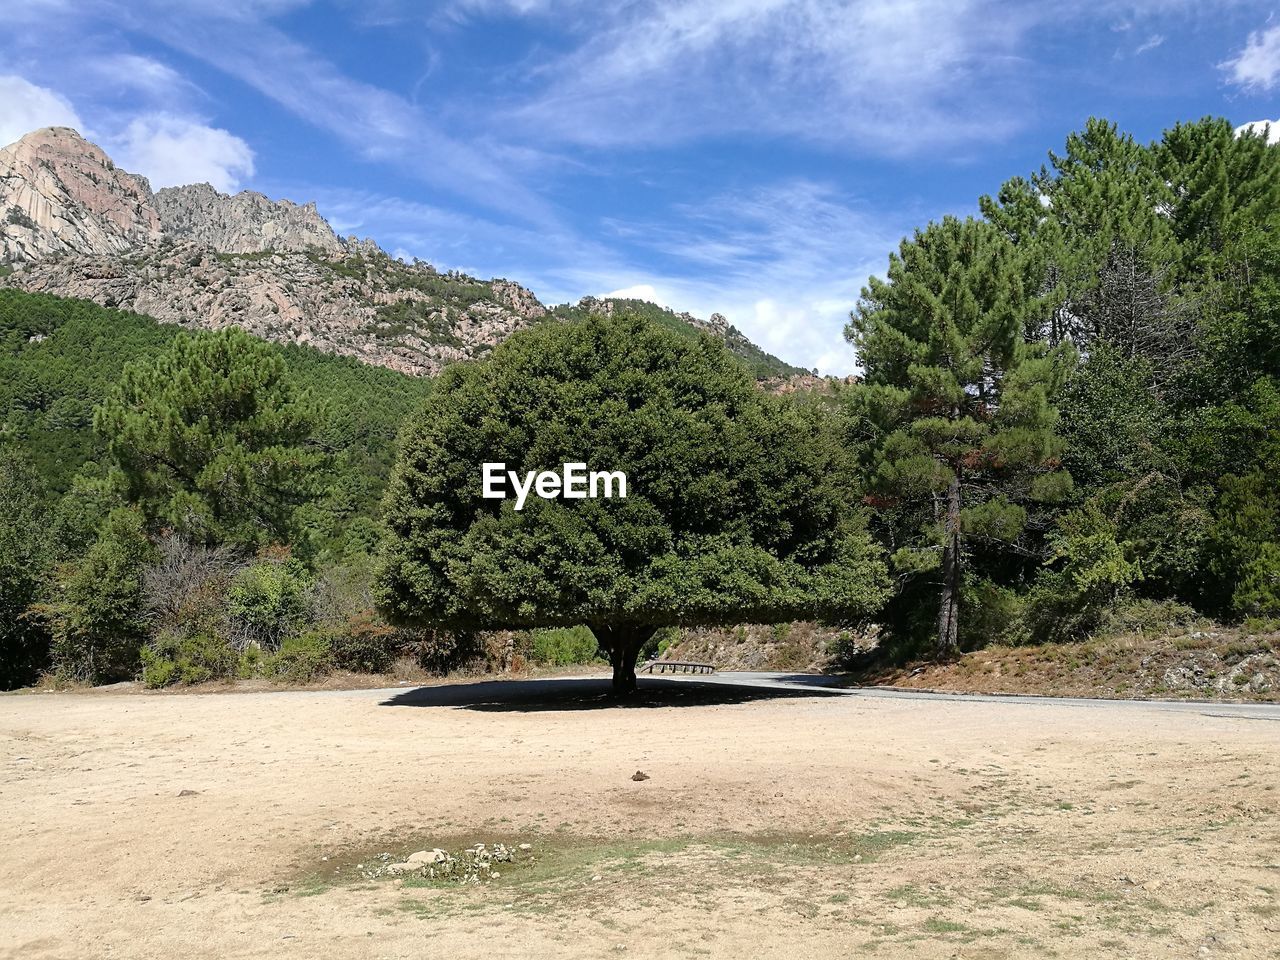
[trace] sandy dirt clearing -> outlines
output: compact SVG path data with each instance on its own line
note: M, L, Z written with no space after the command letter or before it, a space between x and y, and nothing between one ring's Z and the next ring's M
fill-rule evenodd
M649 684L639 707L608 706L594 681L465 684L411 691L321 691L190 695L55 693L0 696L0 957L128 957L832 957L1280 957L1280 720L1150 706L903 699ZM476 841L531 843L530 862L485 885L462 888L360 879L355 864L432 845L455 849Z

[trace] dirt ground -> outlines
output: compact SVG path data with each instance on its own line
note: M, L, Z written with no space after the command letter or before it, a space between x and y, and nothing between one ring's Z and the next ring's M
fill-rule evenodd
M582 680L477 683L420 689L189 694L40 693L0 696L0 956L17 958L767 957L1280 957L1280 722L1274 713L1240 718L1214 707L1174 710L1151 704L980 702L651 688L636 706L613 707ZM498 878L468 886L366 876L370 868L423 848L459 849L474 842L530 844Z

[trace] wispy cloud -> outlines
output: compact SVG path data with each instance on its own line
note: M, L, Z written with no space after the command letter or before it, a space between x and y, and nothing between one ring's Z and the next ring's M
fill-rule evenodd
M424 180L486 205L500 204L505 210L534 219L553 216L550 206L481 150L452 136L434 124L425 112L402 96L350 76L270 23L268 17L289 1L221 3L190 2L175 9L160 0L144 0L129 7L135 29L235 77L305 121L324 130L368 158L388 162Z
M654 210L650 219L605 218L593 229L560 233L521 228L440 207L362 191L319 191L294 185L292 191L317 195L318 207L339 232L375 235L386 249L433 262L437 267L487 275L495 271L526 284L546 303L573 301L584 295L634 296L705 318L718 311L761 346L791 362L841 375L856 368L855 352L842 340L842 328L869 274L884 270L887 253L907 226L907 215L870 209L831 186L807 180L793 180Z
M1221 64L1231 82L1247 90L1270 91L1280 79L1280 24L1250 33L1243 48L1233 57Z
M1165 41L1165 37L1160 34L1153 34L1144 42L1135 49L1135 55L1140 55L1155 49L1163 45Z
M842 340L842 328L869 274L883 269L887 251L901 234L901 217L872 211L829 185L807 180L793 180L752 189L724 193L695 204L682 204L649 221L606 221L603 232L638 248L630 261L579 265L559 278L597 296L618 290L651 291L654 301L704 317L719 311L760 345L789 361L830 373L850 373L857 363L853 350Z
M727 134L801 138L901 152L977 136L998 136L1009 128L1017 104L1007 91L1000 108L981 94L991 80L1007 73L1019 40L1033 21L1024 13L983 0L660 0L652 3L559 8L556 15L581 32L580 43L567 54L547 60L536 73L533 91L510 107L511 118L567 142L603 147L634 142L636 138L685 139ZM530 5L530 13L542 13L542 5Z

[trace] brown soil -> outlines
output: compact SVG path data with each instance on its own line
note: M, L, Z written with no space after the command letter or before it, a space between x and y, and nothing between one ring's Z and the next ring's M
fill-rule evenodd
M1158 705L916 700L859 697L649 693L635 708L613 706L573 682L462 683L409 691L249 692L234 696L50 693L0 697L0 954L26 958L441 957L846 957L870 951L886 957L1274 957L1280 944L1280 720ZM455 849L476 841L532 844L526 858L489 883L461 888L361 877L358 865L432 845Z
M965 654L951 663L919 662L894 667L872 666L848 675L852 683L973 693L1035 694L1044 696L1155 699L1191 699L1280 702L1280 634L1250 634L1223 626L1209 630L1193 630L1183 634L1154 636L1138 634L1097 638L1086 642L1015 647L995 646Z

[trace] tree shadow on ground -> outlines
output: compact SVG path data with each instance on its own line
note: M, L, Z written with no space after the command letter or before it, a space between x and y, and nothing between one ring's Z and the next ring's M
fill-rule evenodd
M617 699L611 696L609 678L590 678L502 680L420 687L399 693L381 702L382 706L446 707L491 712L530 712L630 708L703 706L744 703L759 700L813 698L833 695L833 689L817 686L789 689L755 686L722 681L680 681L640 677L638 692L629 698Z

